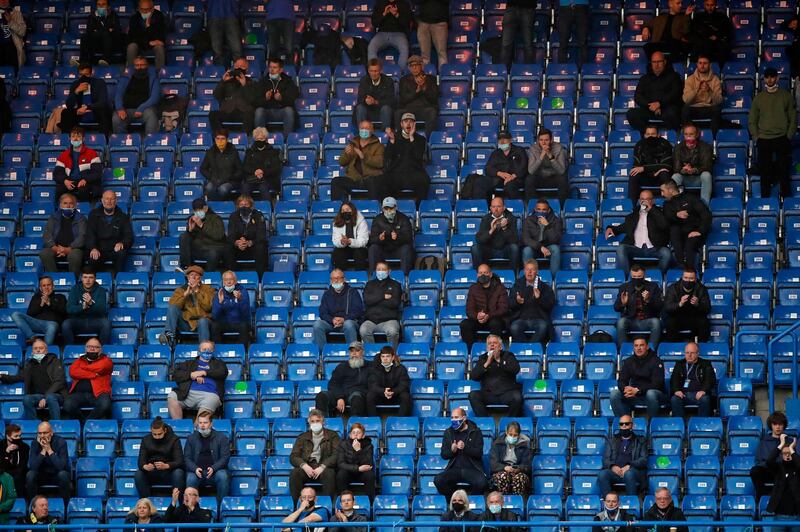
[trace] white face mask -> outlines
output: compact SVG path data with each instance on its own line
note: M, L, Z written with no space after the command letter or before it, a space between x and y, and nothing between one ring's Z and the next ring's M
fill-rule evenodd
M202 437L208 437L211 433L211 429L209 428L205 429L201 429L197 428L198 432Z
M315 434L319 434L323 429L323 425L320 423L310 423L310 430Z

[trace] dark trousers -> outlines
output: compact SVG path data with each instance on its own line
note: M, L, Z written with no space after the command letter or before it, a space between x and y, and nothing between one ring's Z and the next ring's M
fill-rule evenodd
M366 190L369 199L378 199L376 189L376 181L381 176L373 177L367 177L360 180L356 181L346 176L340 176L332 179L331 184L331 199L335 201L343 201L349 198L354 189L362 190Z
M107 393L103 393L96 397L91 393L71 393L65 398L63 410L70 419L77 419L83 422L88 419L106 419L110 418L111 410L111 396ZM93 406L93 410L87 415L83 414L82 407Z
M338 268L344 270L356 270L361 271L367 269L368 261L368 252L367 248L356 248L347 247L343 248L335 248L332 253L332 261L334 268ZM351 266L349 260L351 259L354 261L353 266Z
M405 244L393 250L388 250L379 244L374 244L369 246L368 252L369 268L370 271L375 270L376 264L387 259L399 259L402 271L407 275L413 266L414 260L414 251L411 244Z
M250 327L249 323L243 322L211 322L212 333L215 343L235 343L249 345L250 341ZM236 333L236 336L224 335L224 333L232 333Z
M68 192L74 195L79 202L93 202L98 199L99 199L102 194L102 187L100 183L92 184L88 184L82 187L76 187L69 191L63 183L57 183L56 186L55 202L58 204L59 199L63 194ZM76 184L82 178L76 177Z
M95 56L99 55L98 60L104 60L111 63L115 54L122 56L122 44L121 40L122 36L112 32L104 31L85 34L81 37L80 52L80 61L96 64Z
M315 399L316 403L315 407L325 413L329 417L336 417L340 414L336 407L337 399L333 397L329 391L322 390L318 393ZM367 410L366 405L365 394L358 392L352 392L345 400L345 404L350 407L350 416L364 416Z
M695 121L700 120L710 120L710 129L715 133L720 129L722 118L722 109L721 105L718 105L703 107L684 105L682 111L682 123L694 122L698 125L703 125Z
M180 266L184 268L194 264L197 259L203 260L207 261L204 267L205 271L223 271L229 268L230 256L230 252L226 246L203 246L196 243L190 233L186 232L179 237L179 246Z
M316 484L321 484L321 488L314 486L318 495L327 496L334 498L336 497L336 474L334 468L325 468L320 476L316 479L312 479L300 468L295 468L290 472L289 479L290 493L294 501L297 501L304 486L309 483ZM308 464L315 468L317 464Z
M673 342L682 341L696 337L699 342L707 342L710 335L710 324L707 316L698 316L690 312L683 312L679 310L676 314L667 314L666 319L666 341ZM689 338L679 332L687 329L691 331Z
M698 256L702 256L702 248L704 244L704 236L688 238L688 234L684 234L678 226L671 227L671 242L675 258L679 265L685 265L693 268L697 270L698 264Z
M750 477L755 490L756 502L762 497L770 495L772 488L766 485L768 483L773 484L777 471L777 466L760 466L756 465L751 468L750 473Z
M28 470L25 482L25 495L27 500L31 501L36 495L40 494L40 487L43 485L58 485L59 492L66 501L70 498L71 490L71 483L70 474L66 471L60 471L55 475L51 472L41 472L34 470Z
M222 127L223 122L241 122L243 125L243 131L249 135L252 133L255 123L255 111L253 110L246 111L242 110L238 110L227 112L216 110L209 112L209 120L211 125L211 129L215 131Z
M278 176L274 178L265 178L255 181L243 180L241 186L242 194L249 195L257 200L272 201L272 191L279 192L280 190L280 177Z
M13 41L9 39L8 41L0 43L0 66L11 66L14 68L15 74L18 72L19 68L17 51Z
M125 248L116 253L113 249L110 250L100 250L100 257L96 260L92 259L89 255L90 250L87 251L87 264L96 271L104 271L109 269L106 263L107 261L111 261L110 270L115 273L125 270L125 266L127 254Z
M660 173L657 177L650 172L646 170L636 175L629 175L629 183L628 190L630 199L635 202L638 200L642 187L657 188L668 179L672 176L669 171Z
M336 474L336 478L337 492L340 493L345 490L351 490L350 482L364 483L363 489L361 486L353 486L352 491L357 493L362 492L368 496L372 501L375 496L375 474L373 470L362 472L351 472L339 469Z
M380 180L381 185L379 186L378 199L382 199L389 196L394 197L402 196L401 191L411 190L418 204L422 200L427 199L430 186L430 177L423 171L396 171L384 174Z
M680 125L680 107L671 105L670 106L662 107L660 115L656 115L647 108L636 107L632 108L627 111L627 118L631 126L642 134L650 122L655 120L659 120L663 121L662 129L666 129L677 130Z
M508 66L513 62L514 56L514 49L517 32L521 32L524 52L524 61L527 65L535 61L533 37L534 39L534 33L535 11L533 7L527 7L507 6L503 16L501 43L502 48L500 60L500 63Z
M780 188L780 193L783 198L791 197L791 182L790 178L791 156L791 141L784 136L772 139L765 139L759 138L757 142L758 154L758 170L760 175L761 197L766 198L770 196L773 185L778 184Z
M94 121L98 123L97 129L102 133L108 135L110 134L112 121L111 116L111 109L107 108L103 108L92 111L91 115ZM62 112L61 119L59 126L62 132L69 132L75 126L81 125L80 118L75 109L65 108Z
M491 393L481 390L474 390L469 393L469 400L474 416L481 417L486 417L491 415L487 409L486 404L504 404L508 405L507 417L518 417L522 415L522 407L523 401L521 392L517 388L500 393Z
M558 199L562 208L565 202L570 196L570 188L567 174L552 176L544 176L537 172L532 175L528 175L525 180L524 191L524 196L526 203L539 198L550 198L554 197ZM555 192L543 191L539 189L555 189Z
M561 6L558 10L558 26L559 40L558 63L567 63L567 55L569 44L569 39L573 26L575 30L575 38L572 44L578 49L578 65L585 63L587 46L586 45L590 22L589 5L574 5L572 6Z
M387 399L383 393L368 392L366 406L367 412L367 416L376 417L379 415L377 405L399 405L399 412L395 415L402 417L406 417L411 415L412 405L410 394L405 392L399 394L395 393L391 399Z
M183 490L185 483L186 474L183 469L178 469L159 471L155 470L151 472L147 472L140 469L135 472L134 478L136 487L139 497L151 497L152 485L166 485Z
M268 49L268 57L283 57L288 64L294 64L292 56L293 49L294 23L294 19L275 19L267 21Z
M268 261L268 252L265 244L254 243L252 247L242 250L234 247L232 251L232 262L229 266L236 271L245 270L255 270L260 278L267 269Z
M501 317L491 317L486 323L482 324L475 320L467 318L460 323L460 330L462 339L470 351L475 341L476 332L486 330L491 334L497 335L502 337L505 331L506 323Z
M485 492L487 485L487 480L485 474L481 471L471 468L449 468L435 476L434 483L439 493L445 496L448 501L454 490L462 488L457 484L468 483L469 487L465 490L472 495L481 495Z

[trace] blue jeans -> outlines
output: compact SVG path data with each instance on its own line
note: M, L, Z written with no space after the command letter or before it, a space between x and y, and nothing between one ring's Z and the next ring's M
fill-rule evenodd
M662 391L654 389L647 390L643 396L639 396L632 398L625 398L622 391L618 389L613 389L610 393L610 399L611 407L615 417L631 414L632 410L635 406L646 406L648 418L656 417L659 413L661 406L665 399L665 395Z
M26 339L36 336L44 335L44 341L49 345L54 345L60 325L56 322L37 319L30 316L22 312L14 312L11 317L16 325L22 332Z
M609 469L600 471L598 475L598 486L600 490L601 497L605 497L606 494L612 491L612 484L616 482L624 482L626 489L626 495L638 496L639 488L644 486L645 482L645 476L643 472L632 467L621 477Z
M391 106L387 105L380 105L380 107L374 105L358 104L355 109L355 121L356 125L365 120L373 122L379 121L384 129L392 126L393 110Z
M668 247L663 247L639 248L635 246L627 244L620 244L616 251L617 268L627 272L630 270L630 265L636 263L635 258L639 257L652 258L658 259L658 267L662 272L666 272L669 268L672 258L672 253Z
M479 265L486 262L492 258L501 258L509 260L510 264L510 268L516 272L519 268L519 246L516 244L509 244L504 247L499 249L474 243L471 248L471 252L473 264L473 268L477 269Z
M698 416L703 417L710 417L712 414L712 406L711 397L707 394L703 395L698 401L695 397L695 392L684 392L685 397L681 398L675 395L670 398L673 417L685 417L685 406L698 406Z
M65 345L75 344L75 334L92 334L97 336L102 345L110 343L111 324L108 318L69 318L62 323L62 334Z
M333 331L343 331L345 338L345 344L348 345L358 339L358 325L356 321L350 320L345 320L341 328L334 328L332 324L318 318L313 325L313 336L314 342L321 350L327 342L327 333Z
M232 191L234 190L234 183L229 182L225 182L217 184L208 180L204 186L204 192L209 200L224 201L229 199Z
M144 126L145 134L155 133L159 131L160 125L159 116L156 111L156 106L146 108L142 112L142 116L138 119L133 116L137 109L125 109L127 114L125 119L120 118L115 111L112 116L112 125L114 133L126 133L132 121L141 122Z
M255 110L254 119L254 123L255 127L266 127L269 122L281 122L283 125L283 132L284 138L288 138L289 133L293 132L295 128L296 118L296 113L294 107L289 106L278 108L269 108L260 107Z
M409 53L409 46L407 34L400 32L385 32L379 31L371 39L368 46L368 59L376 58L379 52L390 46L394 47L399 51L398 65L401 69L405 69Z
M622 317L618 319L616 327L617 331L617 343L618 347L627 340L628 332L633 330L638 331L650 330L649 342L653 349L657 348L660 340L661 330L661 323L659 318L652 318L640 320L630 318Z
M229 18L208 18L208 30L214 55L215 64L223 66L226 68L230 65L231 61L241 57L242 53L238 19L233 17ZM227 49L223 46L227 44Z
M684 175L680 173L676 173L672 175L672 180L676 182L680 187L681 184L695 187L699 185L701 189L700 195L704 203L709 206L712 192L712 176L710 172L705 171L697 175Z
M198 489L202 486L207 486L214 485L216 490L216 496L218 501L220 501L229 494L230 478L228 471L224 469L222 469L214 472L212 478L205 478L205 472L203 472L204 478L202 479L198 478L194 471L187 472L186 479L186 487L192 487Z
M800 532L800 526L773 526L775 527L763 528L770 532ZM772 519L768 518L764 521L800 521L800 516L793 516L787 515L777 514L770 518Z
M510 331L513 342L518 342L522 343L531 342L538 342L544 344L547 340L549 336L549 325L547 321L543 319L517 319L512 322L510 326ZM531 334L526 334L526 331L535 331Z
M59 394L27 394L23 398L24 419L34 420L38 419L37 414L38 404L42 399L46 399L46 407L49 412L49 420L60 420L61 405L63 404L63 396Z
M167 315L167 320L165 328L165 333L175 336L177 331L190 331L192 330L189 324L182 316L182 310L178 307L174 305L169 305ZM198 343L211 340L210 327L210 321L206 318L200 318L197 322Z
M545 247L550 251L549 264L549 268L553 280L555 280L556 275L560 268L561 261L560 254L560 247L556 244L552 244ZM543 260L544 256L540 249L535 250L529 246L525 246L522 251L522 268L529 259Z
M534 31L534 8L507 6L503 18L502 49L500 63L507 65L511 64L513 57L513 52L517 31L521 30L522 34L524 53L524 62L529 64L534 62L533 29Z

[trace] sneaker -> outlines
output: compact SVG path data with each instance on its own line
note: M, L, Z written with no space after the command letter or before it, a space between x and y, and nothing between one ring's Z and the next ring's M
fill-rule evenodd
M173 335L165 332L166 333L161 333L158 337L160 344L167 345L172 349L175 347L175 339Z
M80 63L80 62L79 58L75 57L72 57L69 61L69 65L73 67L77 67Z
M105 67L109 66L109 62L103 59L102 59L98 61L98 65L100 66L104 66Z

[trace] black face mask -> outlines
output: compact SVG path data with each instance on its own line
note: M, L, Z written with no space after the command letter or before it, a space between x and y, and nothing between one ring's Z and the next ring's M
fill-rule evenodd
M636 289L640 289L644 286L645 280L644 278L639 278L637 279L633 279L633 285Z
M486 284L490 282L490 276L483 274L485 275L479 275L478 278L478 282L481 284Z
M267 143L266 141L262 140L256 140L258 141L254 141L254 146L259 149L262 149L266 147Z
M460 513L464 511L465 507L466 506L462 503L458 502L453 502L451 505L454 512Z
M89 83L91 79L89 76L81 76L78 81L80 82L78 83Z
M240 207L238 210L239 215L243 218L248 218L251 216L253 209L248 207Z
M94 361L98 359L100 355L101 354L97 352L93 352L91 353L86 353L86 358L91 361Z
M342 218L346 221L348 222L352 220L352 212L345 212L343 213L342 214Z
M682 280L683 289L688 292L690 292L695 288L696 284L696 282L692 281L691 282L683 281Z
M137 78L143 78L147 77L148 72L147 69L142 70L136 69L135 69L133 73L133 76Z
M633 432L632 429L626 428L628 429L621 429L619 432L620 436L624 438L628 438L632 436Z

